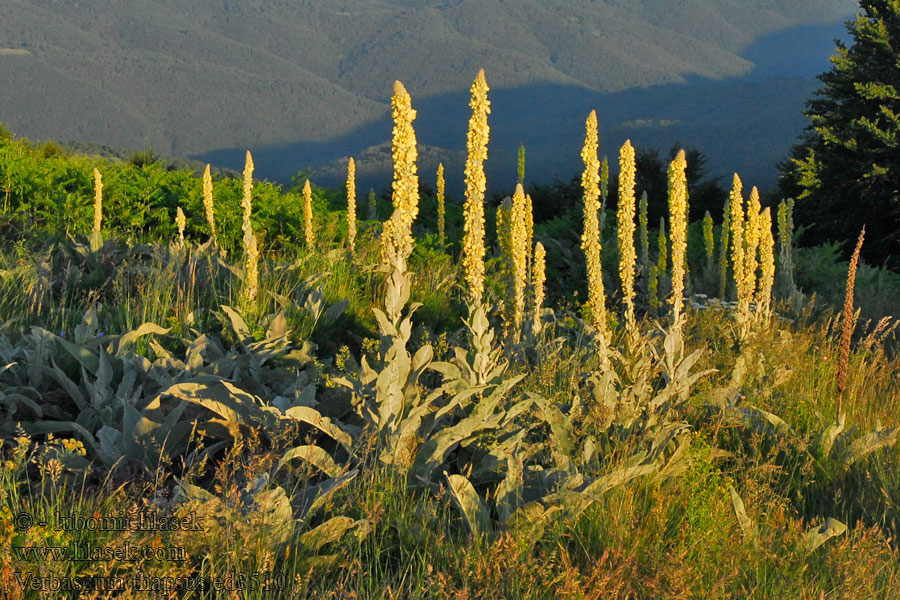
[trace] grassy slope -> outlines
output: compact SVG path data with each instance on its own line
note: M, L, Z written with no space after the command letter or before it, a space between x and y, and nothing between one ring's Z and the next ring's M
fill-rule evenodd
M226 440L204 467L188 446L172 445L172 463L127 458L113 468L87 443L88 470L70 433L14 435L13 422L42 422L15 393L32 397L48 412L43 421L69 419L80 412L73 395L46 376L55 363L93 403L79 418L84 427L122 429L121 404L95 381L84 353L66 351L62 342L29 329L36 324L90 352L148 320L173 329L133 348L157 363L136 408L175 379L212 362L216 353L209 347L187 367L177 362L201 332L231 349L238 363L252 355L227 319L213 316L221 304L237 305L241 282L226 269L210 269L209 257L195 247L207 237L200 223L190 233L191 261L157 237L149 259L116 261L127 245L115 241L66 274L66 241L52 252L21 228L18 243L0 254L0 352L9 366L0 376L4 430L0 485L0 556L3 590L18 598L14 573L57 577L130 575L138 569L148 577L205 577L210 585L230 573L246 577L226 580L204 597L228 597L225 586L247 585L254 572L268 589L249 592L248 598L268 597L284 583L288 597L437 598L748 598L881 598L900 594L900 562L897 557L900 449L896 444L845 466L846 445L880 426L897 426L900 365L861 327L850 356L850 377L844 404L851 432L831 455L822 451L818 435L835 413L838 337L812 312L781 306L783 320L739 343L733 318L720 310L691 311L685 331L686 353L702 351L693 371L717 369L690 386L687 401L664 412L663 422L681 432L664 447L663 459L684 468L657 482L650 475L608 490L579 518L559 511L540 533L525 523L500 525L500 512L491 507L493 534L474 541L447 488L421 489L395 469L380 464L376 442L357 434L348 456L326 438L264 428ZM502 354L512 362L504 378L522 374L503 407L538 393L551 404L528 409L518 420L528 431L523 458L529 469L575 469L587 479L612 473L641 458L656 430L625 422L632 399L643 406L665 387L662 340L655 336L657 318L645 316L639 348L630 353L617 331L616 385L603 385L601 357L575 320L582 308L555 267L549 272L555 315L544 334L519 349L506 345ZM300 369L274 358L260 374L231 372L233 384L272 403L281 376L313 383L319 410L346 425L357 424L347 392L333 383L340 376L353 377L363 354L379 369L373 308L384 296L382 277L369 268L379 261L378 223L366 223L353 258L342 249L340 193L318 190L317 216L320 244L313 253L297 248L298 237L263 263L260 300L241 309L255 340L265 339L268 317L284 307L291 346L316 341L315 360ZM424 237L433 230L433 203L424 199L418 248L410 263L413 280L411 300L425 303L416 315L409 351L431 344L439 361L453 358L449 346L473 347L460 327L465 308L456 265ZM341 465L352 463L360 473L308 519L295 523L278 508L278 489L295 498L326 477L301 461L276 473L274 466L286 447L318 443ZM201 520L203 532L71 532L54 515L118 515L125 506L146 510L152 509ZM74 543L114 547L129 545L184 549L188 561L45 561L16 555L14 548ZM443 468L478 482L476 490L494 508L497 480L482 477L472 449L490 443L490 436L449 454ZM338 319L311 319L302 281L319 273L326 305L348 298L347 312ZM761 408L785 419L788 429L771 428L761 419L724 418L706 405L723 393L743 409ZM816 259L798 257L797 264L838 288L844 268L822 251ZM805 535L829 517L845 522L850 530L809 552ZM577 223L538 226L536 234L551 249L551 235L568 239ZM195 406L184 417L198 420L206 446L222 435L204 425L214 413ZM16 532L14 514L49 515L49 524ZM48 162L36 153L28 169L88 169L75 161ZM729 486L740 495L753 528L744 530L738 522ZM557 411L571 430L565 435L544 422L546 411ZM489 294L504 294L495 261L489 264ZM148 172L122 167L119 192ZM185 487L174 499L175 477L209 491L211 497ZM426 390L440 384L438 373L426 373L419 382ZM346 535L329 536L315 526L351 527ZM275 198L260 185L259 212ZM458 214L452 214L450 239L459 242ZM610 411L602 402L611 389L616 402ZM487 470L502 475L508 467L504 461ZM121 228L124 214L106 215ZM164 413L177 405L164 395ZM295 298L285 304L270 292ZM79 202L90 203L89 188Z

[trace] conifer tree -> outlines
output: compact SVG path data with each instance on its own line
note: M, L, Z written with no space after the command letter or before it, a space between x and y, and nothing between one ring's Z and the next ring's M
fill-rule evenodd
M891 265L900 266L900 116L900 0L860 0L861 13L846 25L853 42L849 47L838 41L831 69L818 77L824 85L808 103L805 113L810 122L799 143L781 166L781 185L784 196L796 198L797 220L811 227L804 240L813 244L827 240L852 241L864 223L871 234L866 253L871 261L880 263L892 255ZM851 242L844 251L852 249Z

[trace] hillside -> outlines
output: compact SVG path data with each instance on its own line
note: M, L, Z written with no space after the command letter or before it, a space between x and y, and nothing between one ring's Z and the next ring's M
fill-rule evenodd
M463 148L465 120L444 118L467 111L466 93L477 70L484 66L496 101L491 170L514 160L514 149L521 140L529 147L534 171L568 176L577 166L577 156L555 141L581 126L589 107L616 114L601 120L612 152L633 122L652 123L634 136L646 144L664 146L673 136L722 157L722 163L710 167L725 172L738 167L758 179L772 178L774 164L804 125L798 110L815 85L810 76L826 68L832 40L857 4L849 0L780 2L694 1L674 6L664 1L474 2L463 0L244 2L205 0L190 3L110 0L77 4L37 0L5 2L0 27L1 122L27 137L85 141L218 161L224 166L239 167L244 148L278 157L259 164L259 175L284 181L302 167L321 165L385 142L390 136L389 107L390 81L404 80L421 114L416 126L421 143L453 151ZM746 125L761 104L751 99L780 99L749 131ZM765 141L768 146L748 160L741 154ZM721 104L730 94L744 99L739 105ZM678 122L673 130L651 124ZM788 56L795 69L780 67ZM732 146L735 151L720 155L722 146ZM676 119L665 114L668 109L681 113ZM708 85L724 95L709 94ZM773 82L771 75L789 76Z

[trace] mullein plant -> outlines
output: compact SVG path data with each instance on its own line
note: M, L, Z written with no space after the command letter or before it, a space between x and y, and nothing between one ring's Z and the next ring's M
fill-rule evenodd
M444 168L442 163L439 163L437 170L436 186L437 194L438 228L439 243L441 248L445 248L445 189Z
M213 185L209 163L207 164L204 171L202 179L202 198L207 222L210 232L210 239L214 248L219 248L218 244L215 225L213 197Z
M663 284L666 276L668 267L667 263L668 255L668 241L666 233L665 218L661 216L659 225L658 236L657 270L659 281L659 288L663 288Z
M767 206L760 215L759 224L760 235L759 250L760 274L756 300L758 320L764 324L768 323L771 315L772 293L775 277L774 244L774 239L772 231L771 209Z
M534 249L532 276L532 281L534 297L533 331L539 333L541 326L541 315L545 292L544 288L546 279L545 262L545 250L541 242L536 242Z
M93 226L90 241L92 251L97 251L100 247L102 243L101 233L102 215L102 191L103 187L102 176L98 168L93 168L94 184Z
M377 214L376 199L376 195L374 189L370 189L368 196L368 219L372 221L378 220Z
M582 176L582 185L584 196L584 228L582 238L582 248L585 254L588 284L588 303L592 324L600 334L600 340L604 343L608 343L609 339L605 301L605 293L602 274L600 230L598 220L598 212L600 208L600 190L598 186L601 180L598 172L600 165L597 154L598 138L596 112L592 110L586 121L586 136L581 155L585 166Z
M649 245L648 222L648 196L646 191L643 191L639 201L638 220L639 226L638 230L641 247L641 275L645 291L649 291Z
M605 229L606 212L608 197L609 171L608 159L605 154L601 162L600 174L600 208L599 225L598 229L599 233L599 238L602 242Z
M242 295L243 304L247 307L254 302L257 296L259 287L258 274L258 254L257 241L251 224L253 175L254 166L251 153L247 150L245 162L245 168L243 173L242 220L244 260L244 277Z
M757 286L757 273L759 266L758 256L761 237L760 233L760 215L762 211L757 188L754 186L751 190L750 196L748 200L745 221L745 255L746 265L743 274L747 279L746 288L752 300Z
M793 235L793 212L794 200L789 198L780 202L778 206L777 218L778 222L778 236L780 268L779 273L780 285L783 293L793 298L797 292L793 278L792 241Z
M532 199L530 194L525 194L525 219L526 241L526 248L533 248L534 232L533 207ZM527 252L527 268L529 274L532 268L532 257L530 252Z
M706 257L705 276L706 280L712 276L714 266L713 262L714 250L714 225L713 220L708 210L706 210L704 216L702 223L705 255Z
M176 208L176 215L175 219L176 225L178 231L179 239L179 246L183 247L185 242L184 232L186 224L186 218L184 212L180 206Z
M636 324L634 312L634 296L635 264L636 260L634 243L635 223L635 198L634 194L635 178L635 150L628 139L620 150L620 165L617 222L617 236L619 260L619 271L622 288L623 301L625 305L625 320L626 330L629 335L629 341L634 341L636 332Z
M484 237L484 196L486 185L483 163L487 158L487 147L489 139L489 129L487 117L490 112L490 102L487 98L488 88L482 68L478 74L471 88L470 106L472 111L467 134L467 158L465 166L465 189L463 255L462 259L464 267L470 309L481 304L484 292L484 258L485 252Z
M729 255L729 248L731 224L731 200L727 199L724 204L723 209L723 222L720 235L719 260L719 296L722 301L726 300L726 294L728 293Z
M682 324L682 310L687 242L687 201L686 160L684 150L680 150L668 169L668 184L670 233L672 248L672 303L673 325L676 329L680 329Z
M518 161L517 165L518 183L524 186L525 168L525 149L524 144L520 144L518 151Z
M513 320L515 341L518 341L525 312L525 291L527 279L527 259L529 252L525 212L526 208L525 194L521 184L517 184L513 197L510 218L510 234L512 250L512 263L514 298Z
M856 272L865 234L865 226L863 226L849 264L846 284L845 299L841 320L841 342L839 352L837 383L838 393L837 406L838 422L841 418L843 401L846 388L852 332L856 324L854 313L854 292Z
M356 190L355 175L356 171L354 158L350 157L348 164L347 185L347 202L348 210L347 214L348 228L348 243L352 253L355 249L355 241L357 232L356 223Z
M312 193L309 180L307 178L302 189L303 205L303 212L305 228L305 241L307 249L311 251L315 245L315 235L313 226L312 215L313 211L312 206Z

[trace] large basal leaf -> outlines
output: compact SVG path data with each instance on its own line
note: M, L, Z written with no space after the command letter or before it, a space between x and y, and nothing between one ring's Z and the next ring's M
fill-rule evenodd
M814 527L809 530L804 537L802 544L806 551L812 552L831 538L839 536L846 532L848 526L837 520L829 517L821 526Z
M323 448L312 445L303 445L287 450L278 462L275 470L277 471L293 459L301 459L316 467L330 477L335 477L341 472L342 468L335 464L333 459Z
M844 461L848 467L868 454L882 448L888 447L896 443L900 428L895 427L888 429L879 429L853 441L848 448Z
M327 544L335 542L339 540L350 530L357 525L357 521L348 517L342 516L338 516L330 519L319 525L313 529L304 533L300 537L300 543L310 551L317 551Z
M476 538L485 535L490 535L492 531L489 514L484 504L472 485L466 477L457 474L449 475L445 472L449 485L449 489L457 507L461 510L469 530Z

